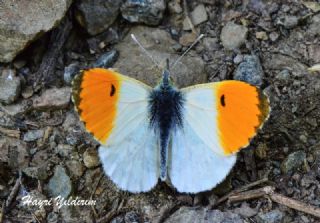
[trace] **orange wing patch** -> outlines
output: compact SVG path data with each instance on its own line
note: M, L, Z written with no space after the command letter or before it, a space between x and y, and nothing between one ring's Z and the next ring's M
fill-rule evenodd
M88 70L84 71L75 78L73 82L73 101L79 114L81 119L84 123L87 130L100 142L105 142L109 136L113 128L117 112L117 103L119 99L119 95L121 84L121 76L115 72L110 70L98 68Z
M223 81L218 84L216 92L217 104L217 121L218 125L220 142L226 154L231 154L236 152L250 143L250 139L257 133L257 131L268 117L269 113L269 102L267 97L257 88L241 81Z

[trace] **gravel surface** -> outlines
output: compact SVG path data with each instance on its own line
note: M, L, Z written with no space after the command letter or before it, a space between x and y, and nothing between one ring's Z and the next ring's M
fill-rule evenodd
M320 62L320 3L315 2L254 0L242 1L201 1L187 0L187 8L181 0L159 1L99 1L80 0L76 1L44 1L59 8L59 15L51 10L46 11L48 20L41 19L44 14L30 13L30 7L20 7L19 13L7 5L4 12L11 16L5 19L0 16L0 48L2 52L0 67L0 205L11 199L9 206L0 211L0 222L111 222L115 223L152 222L286 222L307 223L320 222L319 218L271 201L265 197L235 202L220 202L219 199L228 193L256 181L267 178L263 183L249 189L256 189L269 185L279 194L320 208L320 72L309 73L307 69ZM237 164L223 183L213 190L193 195L179 193L165 183L159 183L150 193L132 194L119 190L103 173L96 150L99 144L86 132L75 111L70 99L72 78L81 70L95 66L112 67L127 75L154 86L162 74L131 39L129 34L134 33L148 51L164 66L166 57L173 61L181 55L197 36L192 31L206 35L181 61L173 71L173 79L179 88L194 84L231 79L243 80L259 86L269 97L272 109L270 118L248 147L239 153ZM24 205L21 198L27 195L39 200L46 200L59 195L65 198L92 199L96 204L79 206L37 205ZM70 34L60 50L53 50L60 39L55 31L63 30L64 20L73 21ZM18 24L30 27L45 27L45 29L34 29L26 36L20 36L21 28ZM40 64L51 75L37 83ZM15 47L7 42L15 38L24 40ZM21 172L21 185L16 192L14 186L19 176ZM18 15L30 15L30 19L20 20ZM57 59L44 63L49 54ZM186 14L190 15L194 28L186 20ZM185 7L190 13L184 13Z

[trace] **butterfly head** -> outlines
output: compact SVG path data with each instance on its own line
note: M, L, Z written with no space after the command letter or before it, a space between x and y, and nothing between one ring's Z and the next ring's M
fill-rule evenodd
M171 81L170 80L170 74L169 70L165 69L163 72L162 77L161 85L165 86L169 86Z

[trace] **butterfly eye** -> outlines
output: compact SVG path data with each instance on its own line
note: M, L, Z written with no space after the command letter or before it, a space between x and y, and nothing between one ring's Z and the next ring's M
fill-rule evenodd
M225 98L224 93L220 98L220 102L223 107L225 107Z
M110 95L111 97L115 94L116 90L115 86L112 84L111 83L111 88Z

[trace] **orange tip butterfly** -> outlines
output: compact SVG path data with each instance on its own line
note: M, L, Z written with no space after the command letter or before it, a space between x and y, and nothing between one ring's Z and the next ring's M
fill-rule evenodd
M244 82L232 80L196 85L182 89L178 89L171 83L169 70L164 70L160 83L153 89L141 82L108 69L94 68L82 72L73 80L73 101L81 119L84 123L86 128L101 145L99 149L99 156L105 172L120 189L135 193L149 191L157 184L159 177L161 181L169 181L179 192L196 193L212 189L226 177L236 162L236 153L242 148L246 147L269 116L269 101L266 95L256 87Z

